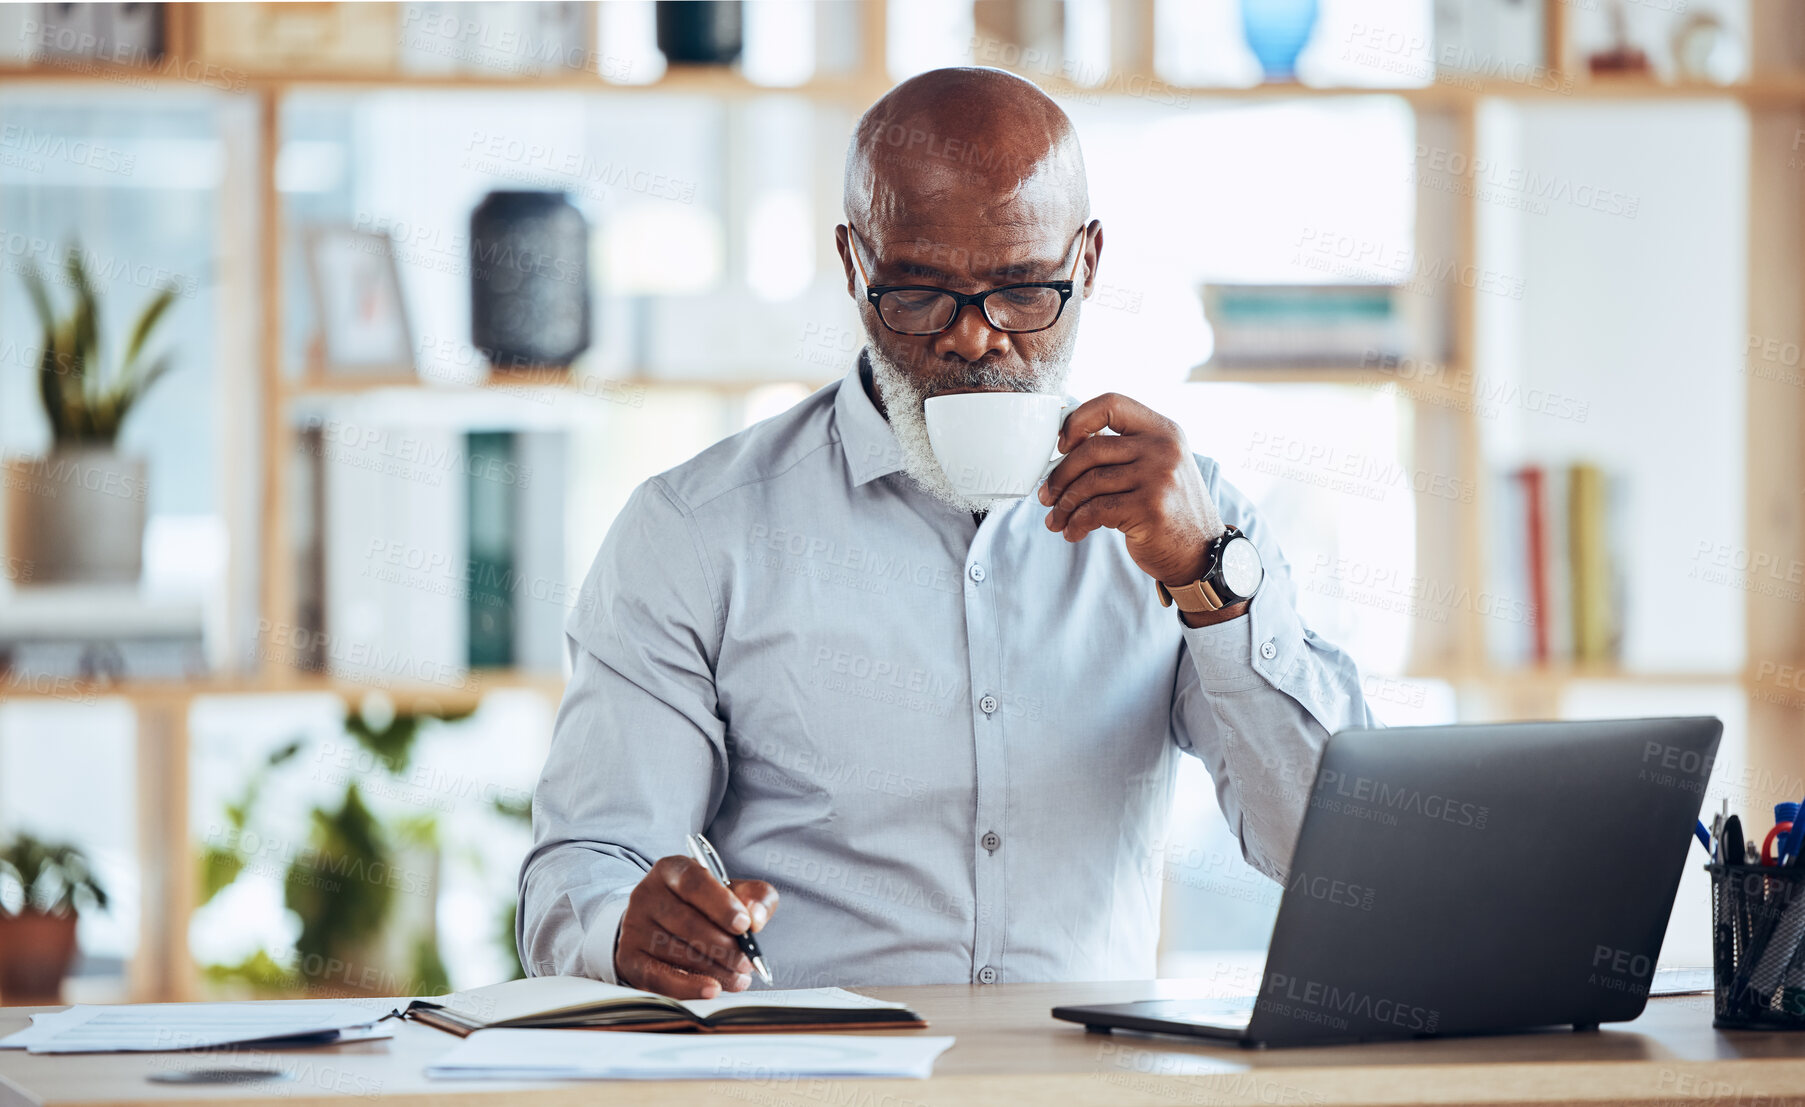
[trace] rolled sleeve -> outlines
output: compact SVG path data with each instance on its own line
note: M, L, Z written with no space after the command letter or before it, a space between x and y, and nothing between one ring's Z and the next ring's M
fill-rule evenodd
M1357 667L1348 655L1307 628L1296 609L1294 584L1287 561L1250 501L1221 477L1214 463L1200 458L1198 462L1224 520L1242 530L1259 547L1266 576L1244 616L1207 626L1182 628L1189 666L1181 665L1172 718L1180 745L1203 760L1213 776L1222 812L1237 835L1248 863L1276 879L1284 880L1323 748L1330 734L1352 727L1376 725L1364 699Z

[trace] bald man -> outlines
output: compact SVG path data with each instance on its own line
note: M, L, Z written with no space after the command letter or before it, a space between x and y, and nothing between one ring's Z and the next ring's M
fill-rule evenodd
M583 975L690 999L754 984L736 936L754 930L779 987L1153 977L1168 814L1178 756L1200 757L1249 862L1282 881L1326 734L1371 722L1354 664L1300 622L1286 561L1252 506L1166 417L1113 392L1076 406L1059 435L1063 459L1035 495L985 508L950 482L929 441L922 407L927 397L978 390L1063 394L1083 299L1093 291L1104 234L1090 214L1082 154L1069 119L1031 83L997 70L948 68L899 84L860 120L848 153L838 251L869 342L841 381L640 486L610 528L567 627L573 670L534 803L535 845L521 868L517 942L529 973ZM683 855L687 833L706 831L734 880L726 887Z

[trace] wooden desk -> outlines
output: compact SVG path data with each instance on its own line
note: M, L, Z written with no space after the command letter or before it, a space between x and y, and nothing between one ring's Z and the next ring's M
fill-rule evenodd
M356 1098L417 1107L485 1107L502 1104L547 1107L581 1104L857 1105L861 1107L973 1107L992 1104L1130 1105L1487 1104L1729 1104L1738 1107L1805 1106L1805 1035L1713 1031L1710 997L1657 998L1640 1020L1585 1034L1562 1030L1517 1035L1265 1051L1189 1039L1126 1034L1096 1035L1048 1017L1053 1004L1207 995L1203 982L1162 982L867 989L873 995L907 1001L930 1021L930 1033L957 1036L929 1081L765 1081L688 1083L538 1083L426 1081L421 1072L427 1060L451 1046L454 1038L415 1023L401 1024L392 1040L317 1049L202 1056L190 1054L39 1056L0 1050L0 1104L341 1104ZM171 1068L235 1066L287 1070L287 1082L232 1088L149 1083L146 1075ZM28 1009L0 1009L0 1034L23 1026Z

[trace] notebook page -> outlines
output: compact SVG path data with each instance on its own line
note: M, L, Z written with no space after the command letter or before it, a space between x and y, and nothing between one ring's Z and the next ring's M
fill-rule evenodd
M463 991L427 1001L438 1005L455 1014L483 1023L495 1023L606 1003L611 1000L660 999L650 993L580 977L546 976L504 982Z
M835 987L809 989L775 990L722 995L714 999L700 999L681 1001L683 1006L701 1018L710 1018L719 1012L736 1008L767 1007L842 1010L877 1009L908 1009L905 1003L878 1000Z

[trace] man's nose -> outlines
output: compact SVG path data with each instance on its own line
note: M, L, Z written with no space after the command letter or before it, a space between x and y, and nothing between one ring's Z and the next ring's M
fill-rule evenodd
M949 328L939 335L935 343L935 354L942 356L952 353L969 362L976 362L992 351L1005 355L1010 351L1010 339L1008 333L992 327L977 304L968 304L962 309Z

